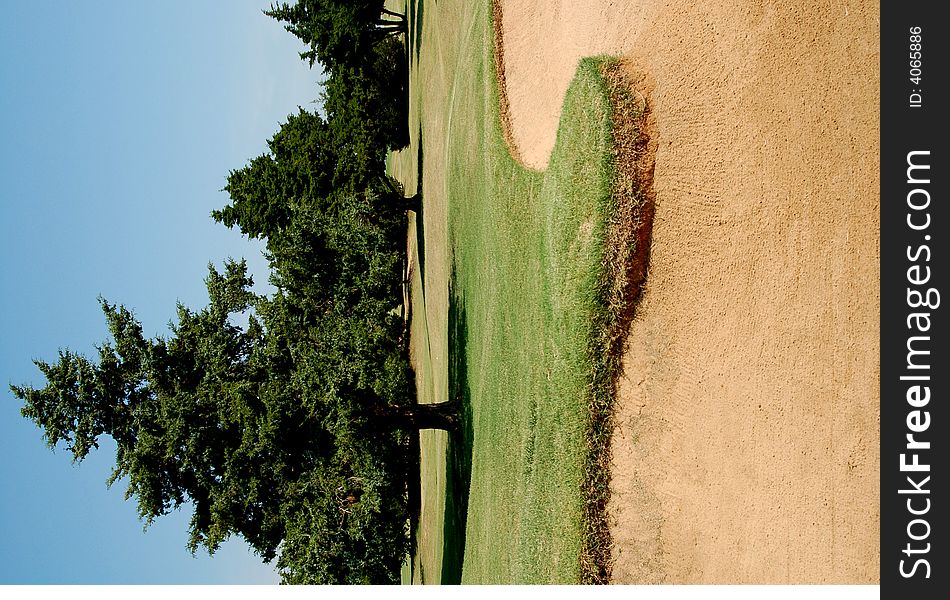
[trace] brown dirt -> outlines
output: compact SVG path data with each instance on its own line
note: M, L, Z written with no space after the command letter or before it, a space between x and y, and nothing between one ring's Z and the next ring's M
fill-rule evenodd
M655 215L648 275L631 329L616 409L610 511L614 545L613 581L620 583L876 583L879 569L879 5L875 2L783 2L607 0L541 2L502 0L508 124L516 155L529 167L543 170L553 145L563 96L580 56L611 54L633 59L654 83L651 103L655 119Z

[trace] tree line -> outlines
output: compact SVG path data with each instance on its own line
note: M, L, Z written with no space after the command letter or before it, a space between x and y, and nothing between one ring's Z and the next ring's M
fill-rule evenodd
M147 339L131 309L100 299L112 341L99 345L94 360L64 349L53 362L35 361L47 382L42 388L12 385L24 416L36 422L51 448L63 442L77 462L85 458L104 434L116 440L115 468L108 483L127 482L126 497L137 499L139 516L148 523L188 502L193 508L188 534L188 549L214 551L231 535L241 535L265 562L274 560L285 583L394 583L408 548L407 433L422 428L455 429L458 409L452 403L416 405L413 373L408 360L400 311L406 242L406 210L418 210L420 197L404 198L401 186L385 173L385 152L407 144L406 17L387 10L381 1L303 0L273 5L264 13L280 21L308 47L301 58L322 64L328 76L323 94L326 117L302 109L290 116L268 143L268 151L228 174L225 188L231 202L211 215L219 223L265 241L273 294L256 294L244 261L227 261L220 270L210 265L206 283L210 304L198 311L179 305L169 336Z

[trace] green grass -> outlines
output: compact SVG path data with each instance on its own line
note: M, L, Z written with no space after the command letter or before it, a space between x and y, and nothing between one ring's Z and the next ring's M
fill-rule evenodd
M603 75L612 63L605 59L584 59L566 96L560 129L547 171L531 172L512 159L501 134L492 40L490 1L473 6L444 0L438 3L410 2L411 29L420 39L412 54L411 124L419 130L410 148L392 157L392 170L412 191L419 157L423 157L424 213L410 220L410 251L413 256L411 344L421 402L460 398L465 408L465 429L451 439L443 432L424 431L420 437L421 498L411 581L429 583L578 583L597 575L589 564L603 559L607 539L601 511L608 481L605 466L618 330L626 306L616 261L628 258L629 248L611 252L607 244L619 205L613 155L612 110L625 100Z

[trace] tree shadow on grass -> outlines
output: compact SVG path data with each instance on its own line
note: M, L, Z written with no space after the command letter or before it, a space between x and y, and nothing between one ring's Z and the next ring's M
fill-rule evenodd
M468 336L468 326L463 303L454 291L454 271L449 287L448 343L449 347L449 387L450 397L460 404L460 429L451 435L446 454L446 500L443 536L443 560L441 578L443 584L461 584L465 545L466 526L472 463L473 433L473 419L470 388L467 379L467 366L466 351Z
M419 61L420 52L422 27L424 20L424 0L409 0L407 3L407 17L411 14L411 24L409 33L410 41L410 45L415 55L415 60Z
M423 296L425 292L425 246L424 223L425 199L423 192L423 170L424 166L423 155L423 151L422 128L420 123L418 132L417 153L417 192L423 200L419 204L419 211L415 213L416 239L417 246L418 266Z
M459 430L450 433L446 453L446 487L443 532L443 557L440 580L442 584L460 584L462 576L474 437L471 394L467 379L467 366L466 349L468 337L468 327L463 304L453 291L453 286L450 281L449 326L449 397L459 404ZM413 571L412 582L426 581L421 570L423 566L417 559L419 522L421 509L421 498L420 431L411 431L408 436L407 447L408 460L406 469L410 532L409 548Z

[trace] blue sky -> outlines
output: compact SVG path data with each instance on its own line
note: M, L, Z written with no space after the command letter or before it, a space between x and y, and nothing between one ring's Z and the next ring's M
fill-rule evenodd
M130 2L80 2L29 1L5 3L0 35L0 376L0 583L233 583L276 582L275 572L250 553L242 539L231 540L211 559L202 551L194 558L185 548L189 510L158 519L146 532L137 517L134 500L125 502L122 482L107 490L105 484L115 457L110 442L80 465L73 465L66 450L47 450L37 427L19 416L19 403L6 388L9 383L43 385L31 358L54 359L60 347L94 356L94 345L108 338L97 295L132 308L150 336L166 332L178 301L197 309L208 301L203 282L209 261L219 266L227 256L248 258L259 285L267 280L260 247L210 220L209 213L228 201L222 189L228 172L266 150L266 141L297 106L314 109L320 75L298 59L300 43L260 11L270 3L253 0Z

